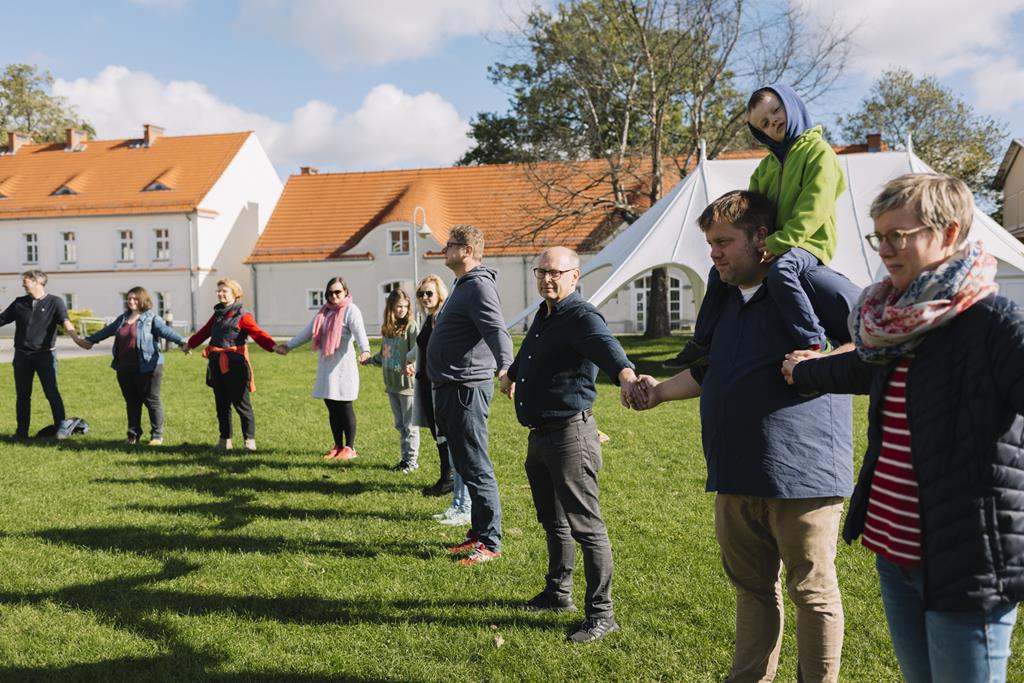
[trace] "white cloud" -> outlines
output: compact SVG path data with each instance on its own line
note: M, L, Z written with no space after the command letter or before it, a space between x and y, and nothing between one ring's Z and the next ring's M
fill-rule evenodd
M915 73L945 76L961 70L972 70L985 63L994 52L1002 54L1014 49L1017 40L1010 33L1012 17L1024 10L1024 0L977 1L965 4L962 0L857 0L791 0L821 21L837 20L840 25L856 29L851 67L870 79L886 68L900 65Z
M289 121L280 121L255 112L244 110L220 99L203 84L193 81L163 82L146 72L133 72L124 66L108 66L95 77L66 81L59 78L54 84L53 93L67 98L95 128L100 138L139 137L143 122L163 125L169 134L193 134L255 130L272 161L283 173L295 172L298 165L312 165L327 169L365 169L449 165L468 148L468 123L460 118L453 105L434 93L409 94L388 83L373 87L355 112L343 113L327 103L313 99L294 111Z
M1006 56L986 64L976 71L972 78L972 83L977 94L977 103L980 108L995 112L1005 112L1019 104L1024 104L1024 65L1012 57Z
M281 0L244 0L239 17L240 29L266 34L301 48L329 67L340 70L354 65L379 65L437 54L444 42L449 39L502 30L508 27L513 17L523 16L523 0L379 0L375 2L339 2L335 0L306 0L302 2L286 3Z
M180 11L188 4L190 0L128 0L133 4L147 8L169 11Z

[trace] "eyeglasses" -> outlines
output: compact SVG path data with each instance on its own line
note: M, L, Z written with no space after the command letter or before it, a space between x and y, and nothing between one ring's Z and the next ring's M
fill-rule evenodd
M452 242L448 241L445 245L443 249L446 251L453 247L462 246L460 247L469 246L468 243L462 242Z
M533 272L537 280L542 280L548 277L554 280L560 279L563 274L573 271L577 269L557 270L547 270L539 268L534 268Z
M327 297L334 296L344 296L345 290L341 289L331 289L327 291Z
M930 229L930 226L924 225L908 230L894 230L889 232L884 235L874 232L865 235L865 239L873 250L879 251L883 241L889 244L889 246L896 250L901 250L906 248L909 236L924 230Z
M415 295L419 298L429 298L434 296L436 292L430 291L418 291Z

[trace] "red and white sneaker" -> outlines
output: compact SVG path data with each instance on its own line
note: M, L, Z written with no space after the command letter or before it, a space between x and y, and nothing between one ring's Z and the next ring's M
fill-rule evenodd
M454 554L460 554L469 553L473 551L479 542L474 538L468 536L462 541L454 545L446 546L447 552Z
M332 460L336 459L339 453L342 449L336 446L335 446L325 455L323 457L324 460Z
M466 557L457 561L457 565L468 566L491 561L500 557L500 552L495 552L491 551L481 542L477 542L473 548L472 552Z
M359 457L355 450L348 446L345 446L336 454L335 459L338 460L348 461Z

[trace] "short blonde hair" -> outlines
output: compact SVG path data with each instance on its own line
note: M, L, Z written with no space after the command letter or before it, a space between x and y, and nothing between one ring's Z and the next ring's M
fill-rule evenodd
M242 299L243 295L243 290L240 284L236 280L225 278L217 282L217 289L223 286L229 289L233 294L236 299Z
M483 232L476 226L469 224L459 224L452 226L449 232L449 241L455 243L461 243L471 246L473 250L473 257L478 260L483 258L485 242Z
M922 224L940 233L954 223L960 224L956 244L961 244L967 237L973 221L974 200L971 191L963 181L949 175L933 173L912 173L902 175L889 181L872 203L869 216L874 219L885 213L907 207L913 210Z
M448 289L440 277L435 274L429 274L422 278L416 288L417 293L421 289L423 285L428 283L433 284L436 290L436 294L438 301L437 308L440 309L448 295ZM422 307L422 298L417 295L417 301Z

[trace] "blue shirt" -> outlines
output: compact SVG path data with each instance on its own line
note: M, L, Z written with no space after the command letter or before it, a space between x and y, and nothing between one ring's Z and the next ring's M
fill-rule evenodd
M828 394L802 398L794 387L786 384L780 370L785 355L793 350L794 343L766 286L762 286L745 304L738 288L729 286L729 297L712 336L709 367L692 373L702 387L700 402L703 444L708 471L706 490L722 493L789 499L850 495L852 488L852 399L848 396ZM844 321L859 296L859 288L836 272L820 265L815 275L816 288L804 288L830 340L840 345L851 340Z
M634 368L619 343L611 333L603 317L594 306L584 301L578 293L574 292L554 305L549 315L546 303L542 303L508 373L509 378L516 382L515 407L518 420L525 426L536 427L548 422L572 416L592 407L597 395L595 381L600 367L618 384L618 374L625 368Z

